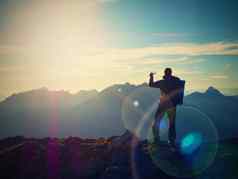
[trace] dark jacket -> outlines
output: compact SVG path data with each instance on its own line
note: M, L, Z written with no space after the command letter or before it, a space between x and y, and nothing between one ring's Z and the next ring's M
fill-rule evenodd
M184 84L185 82L181 80L180 79L180 78L173 76L167 76L169 77L164 76L162 80L156 81L154 83L154 81L153 77L150 78L149 85L150 87L159 88L161 92L161 95L165 95L169 96L171 101L175 107L177 104L182 104L183 102L183 98Z

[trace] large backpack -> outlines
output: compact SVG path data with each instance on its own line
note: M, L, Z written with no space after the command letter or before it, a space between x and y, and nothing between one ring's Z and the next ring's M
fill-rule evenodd
M183 80L178 80L178 84L177 85L178 89L179 89L177 94L173 97L173 103L176 105L182 105L183 103L184 96L185 86L185 81Z

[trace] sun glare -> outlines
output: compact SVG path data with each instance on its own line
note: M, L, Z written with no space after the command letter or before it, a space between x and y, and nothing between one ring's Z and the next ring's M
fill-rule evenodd
M26 6L17 9L13 17L12 23L15 28L9 32L9 36L13 36L24 51L24 56L28 63L38 67L35 69L41 70L41 74L47 78L54 76L51 83L59 83L72 76L76 76L81 79L81 83L91 77L91 71L103 72L104 67L103 63L104 59L93 58L100 50L105 48L108 35L106 32L101 15L101 6L95 1L80 1L49 1L31 2ZM17 25L21 23L21 27ZM56 75L58 79L54 79Z

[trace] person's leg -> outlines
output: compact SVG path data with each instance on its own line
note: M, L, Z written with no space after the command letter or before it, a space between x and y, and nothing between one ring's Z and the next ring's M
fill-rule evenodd
M169 139L170 143L175 144L176 136L176 107L173 107L169 109L168 108L167 112L169 120Z
M160 122L164 114L164 109L163 111L162 107L159 106L155 114L155 119L153 123L152 130L155 142L158 143L160 142L160 134L159 130L160 126Z

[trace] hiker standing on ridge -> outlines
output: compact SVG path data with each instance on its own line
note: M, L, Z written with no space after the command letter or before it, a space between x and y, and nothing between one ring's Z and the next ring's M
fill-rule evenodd
M173 147L175 147L176 134L175 118L176 120L176 107L179 103L179 105L183 104L184 89L185 81L179 79L178 77L172 76L172 69L167 67L164 71L164 75L162 80L156 81L154 83L154 73L150 73L149 85L150 87L159 88L160 90L160 99L158 108L155 114L155 120L153 124L152 129L155 140L157 144L160 142L159 130L160 122L163 117L165 113L167 113L169 120L169 129L168 134L169 144Z

